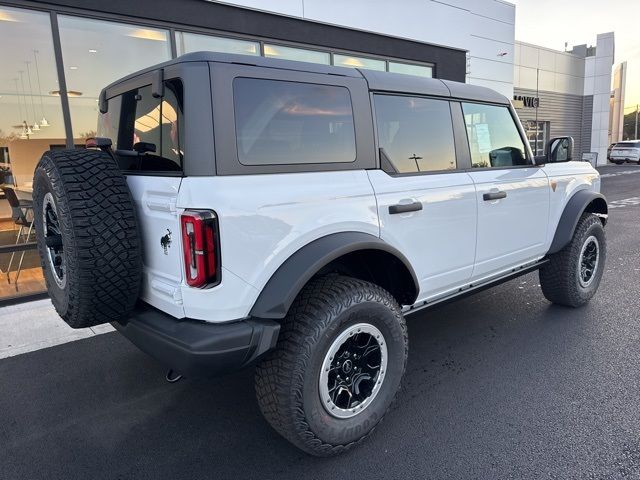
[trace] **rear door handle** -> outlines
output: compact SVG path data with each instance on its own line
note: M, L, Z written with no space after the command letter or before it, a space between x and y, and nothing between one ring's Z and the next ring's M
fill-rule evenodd
M389 206L389 214L393 215L394 214L398 214L418 211L422 210L423 206L421 202L412 202L414 203L402 204L398 204Z
M504 191L497 191L499 192L495 192L485 193L483 195L483 200L486 201L492 201L506 198L508 194Z

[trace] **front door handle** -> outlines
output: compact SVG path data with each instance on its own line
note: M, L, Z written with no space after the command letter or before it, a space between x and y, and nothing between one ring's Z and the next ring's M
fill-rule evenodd
M421 202L416 202L405 204L398 204L389 206L389 214L393 215L394 214L398 214L418 211L422 210L423 206Z
M506 198L508 194L504 191L497 191L499 192L495 192L485 193L483 195L483 200L486 201L492 201Z

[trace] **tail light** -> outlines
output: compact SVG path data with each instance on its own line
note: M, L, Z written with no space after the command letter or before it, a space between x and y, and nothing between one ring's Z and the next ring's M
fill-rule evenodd
M217 217L214 212L205 210L185 210L181 217L182 240L183 246L186 281L189 286L200 288L209 287L220 282L220 258Z

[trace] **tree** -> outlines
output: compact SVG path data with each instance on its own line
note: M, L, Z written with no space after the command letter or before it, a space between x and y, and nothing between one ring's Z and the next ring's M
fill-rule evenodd
M628 113L624 116L623 131L623 140L636 140L636 121L637 119L635 110L630 113ZM638 131L640 135L640 117L639 119Z

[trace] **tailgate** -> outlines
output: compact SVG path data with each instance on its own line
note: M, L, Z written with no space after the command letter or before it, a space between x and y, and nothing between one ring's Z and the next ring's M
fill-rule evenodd
M176 208L176 202L182 178L157 176L128 175L127 182L136 206L137 219L143 246L143 279L141 298L146 302L178 318L185 317L182 303L181 284L183 280L183 264L179 215Z

